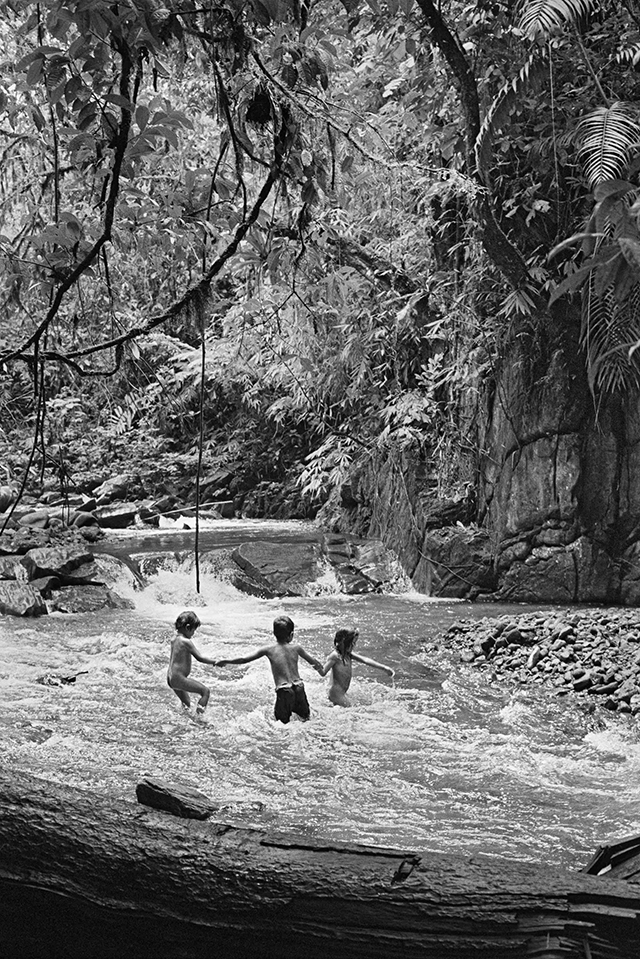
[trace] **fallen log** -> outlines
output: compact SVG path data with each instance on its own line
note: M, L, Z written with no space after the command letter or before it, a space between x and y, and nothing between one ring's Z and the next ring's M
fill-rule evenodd
M111 800L88 791L56 785L24 773L0 772L0 932L3 959L295 959L426 959L523 959L527 956L636 959L640 953L640 886L622 881L496 858L389 849L281 836L269 829L232 826L211 818L204 821L180 817L132 802Z

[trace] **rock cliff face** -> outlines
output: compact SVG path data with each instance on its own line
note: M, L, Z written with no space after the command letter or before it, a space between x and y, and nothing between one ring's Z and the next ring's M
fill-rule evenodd
M442 503L430 499L424 463L408 454L379 454L356 470L340 500L326 504L319 517L334 529L378 537L397 552L416 588L432 595L499 598L519 602L606 603L640 606L640 412L637 393L595 401L589 390L571 318L559 317L533 349L530 343L516 343L492 379L480 385L477 412L477 476L472 496Z

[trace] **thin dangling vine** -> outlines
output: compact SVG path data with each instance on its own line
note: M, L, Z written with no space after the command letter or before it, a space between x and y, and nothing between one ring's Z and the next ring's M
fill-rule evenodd
M204 427L204 395L206 348L204 314L201 318L202 335L201 346L201 376L199 405L200 425L199 432L198 459L196 473L195 531L194 550L196 581L196 593L200 593L199 537L200 527L200 486L201 468L203 453Z

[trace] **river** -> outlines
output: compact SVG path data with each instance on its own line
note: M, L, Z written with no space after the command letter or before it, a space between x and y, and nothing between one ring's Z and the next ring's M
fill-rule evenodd
M478 853L580 869L600 844L640 831L640 739L636 718L587 713L574 697L557 698L551 690L505 687L464 665L437 640L457 618L517 614L530 608L437 601L415 593L349 596L326 592L311 597L265 600L245 595L209 572L201 572L200 594L190 564L176 561L153 575L143 592L124 581L117 589L135 602L135 609L75 615L54 614L36 619L0 618L0 759L6 767L34 772L41 777L131 800L143 775L196 787L216 802L262 802L263 810L227 819L276 829L284 834L369 843L409 850ZM165 679L174 619L185 608L195 608L202 622L194 641L205 654L218 658L240 655L271 639L272 618L283 613L294 618L296 639L320 659L330 651L336 627L356 623L360 630L359 651L396 669L395 679L360 664L354 667L351 710L332 707L326 697L327 681L301 663L312 712L311 722L282 725L272 720L273 688L267 661L216 669L194 662L193 676L209 683L212 693L206 723L199 724L185 715ZM253 538L285 542L317 535L304 524L234 520L207 529L201 548L230 545ZM121 551L189 549L194 533L175 534L162 531L136 540L122 533ZM77 677L76 683L53 686L40 681L48 675Z

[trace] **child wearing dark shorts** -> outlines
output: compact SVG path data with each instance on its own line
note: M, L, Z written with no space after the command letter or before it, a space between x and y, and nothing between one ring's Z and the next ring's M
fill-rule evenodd
M306 721L311 714L303 683L298 673L298 660L300 656L322 675L323 665L299 644L293 644L294 623L287 615L274 619L273 630L276 640L275 644L262 646L252 653L242 657L217 660L216 666L248 663L264 656L269 660L276 689L276 699L274 714L277 721L287 724L294 713Z
M298 683L290 684L281 686L276 689L276 699L274 713L276 719L284 723L288 723L293 712L306 721L310 715L310 709L303 682Z

